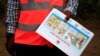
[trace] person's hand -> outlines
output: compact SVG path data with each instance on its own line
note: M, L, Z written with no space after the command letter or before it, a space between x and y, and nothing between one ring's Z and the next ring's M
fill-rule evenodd
M67 16L64 21L66 22L66 21L70 19L71 15L71 12L68 10L64 10L63 13Z
M9 54L13 56L14 54L14 34L10 33L6 33L6 48Z

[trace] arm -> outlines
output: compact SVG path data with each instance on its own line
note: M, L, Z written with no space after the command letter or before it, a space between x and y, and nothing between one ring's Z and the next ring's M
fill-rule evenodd
M6 48L9 54L11 54L13 56L14 54L14 47L13 49L14 43L14 37L15 29L17 24L16 24L18 20L19 14L19 4L18 0L8 0L7 9L7 15L6 19L7 27L6 40Z
M76 15L77 13L78 1L79 0L68 0L68 4L66 6L65 10L66 10L70 11L72 15Z
M14 35L15 32L15 28L17 24L16 24L18 20L19 14L19 1L17 0L8 0L7 9L7 15L6 19L7 27L7 32L9 33L13 33Z

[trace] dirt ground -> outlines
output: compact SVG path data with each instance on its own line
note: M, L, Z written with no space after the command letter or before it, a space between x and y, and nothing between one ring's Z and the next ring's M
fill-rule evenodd
M6 50L5 47L6 40L5 36L6 28L3 20L0 18L0 56L9 56L9 55Z
M100 41L100 28L99 23L100 25L100 19L99 18L97 19L93 18L95 19L90 19L92 18L88 19L84 19L86 20L82 19L74 19L83 25L87 28L91 30L93 32L94 32L95 35L92 40L89 44L84 51L81 56L100 56L100 43L99 45ZM5 21L0 18L0 56L9 56L9 55L6 50L5 47L6 40L5 36L6 28L4 22Z

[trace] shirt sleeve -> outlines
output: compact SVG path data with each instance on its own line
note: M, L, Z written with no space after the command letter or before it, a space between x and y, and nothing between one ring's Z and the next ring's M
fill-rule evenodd
M78 14L77 13L78 1L79 0L68 0L68 2L66 6L65 10L68 10L74 15Z
M17 0L8 0L7 7L7 14L6 18L7 28L7 32L10 33L15 33L15 28L17 24L16 24L18 20L19 14L19 1Z

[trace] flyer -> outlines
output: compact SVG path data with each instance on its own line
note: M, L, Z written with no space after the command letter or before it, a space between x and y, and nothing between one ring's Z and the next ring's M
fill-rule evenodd
M63 13L58 10L54 8L50 13L45 19L36 31L36 32L42 36L53 44L57 47L63 52L69 56L80 56L84 50L91 40L93 38L94 34L94 33L87 29L79 23L71 18L66 22L64 22L64 18L67 17L67 16L63 14Z

